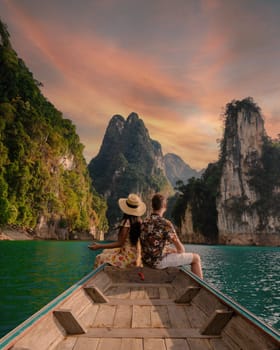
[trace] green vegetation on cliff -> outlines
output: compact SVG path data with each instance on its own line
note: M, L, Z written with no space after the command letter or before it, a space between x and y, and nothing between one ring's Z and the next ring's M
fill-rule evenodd
M175 204L171 213L175 223L177 226L181 227L182 221L185 215L186 210L188 206L191 208L193 227L194 231L202 234L213 242L216 242L218 235L217 221L216 198L218 194L218 189L220 178L220 166L218 162L214 164L209 164L201 178L194 178L189 179L187 184L183 184L183 182L177 182L176 190L179 191Z
M244 172L240 163L240 141L238 138L238 125L237 120L239 111L243 111L243 116L250 126L250 124L253 113L260 113L260 109L251 97L240 100L234 100L227 104L225 110L223 118L224 130L223 138L220 141L220 151L218 161L214 164L209 164L201 179L191 178L187 184L180 182L177 185L178 194L176 202L173 209L172 216L179 227L181 226L185 216L186 209L189 207L191 211L194 231L202 234L214 243L218 235L217 218L218 220L217 203L219 195L222 172L223 167L229 156L233 160L234 166L239 175L239 179L242 179L242 172ZM275 216L279 215L280 207L280 196L279 192L280 184L280 138L273 140L265 136L262 142L262 147L261 158L256 152L250 153L250 159L246 159L248 170L248 184L257 195L257 200L252 204L248 203L248 199L243 192L241 196L228 198L226 205L228 210L237 220L241 220L241 217L245 210L248 212L256 208L261 224L260 230L265 229L270 215Z
M275 216L279 216L280 210L280 195L279 191L280 187L280 134L278 138L274 140L266 136L263 141L262 155L260 161L251 169L250 174L251 178L250 182L250 186L255 190L258 195L258 200L254 204L254 208L256 208L260 218L262 228L268 225L268 214Z
M171 187L164 173L163 162L163 158L161 146L158 142L151 139L143 121L138 116L136 113L131 113L126 119L119 115L113 116L107 128L99 154L89 162L89 171L93 181L93 184L97 191L104 196L107 200L108 207L107 216L109 223L113 226L121 214L116 201L121 197L125 197L132 192L140 194L144 201L150 202L151 193L162 191L171 191Z
M32 74L18 56L11 46L6 26L0 20L0 224L14 224L25 227L34 228L42 216L47 220L60 220L60 227L66 227L72 230L86 230L93 224L97 224L100 229L105 229L107 225L105 217L106 203L91 188L91 184L83 154L83 147L76 132L75 127L70 120L64 119L62 115L42 94L39 88L41 84L33 78Z

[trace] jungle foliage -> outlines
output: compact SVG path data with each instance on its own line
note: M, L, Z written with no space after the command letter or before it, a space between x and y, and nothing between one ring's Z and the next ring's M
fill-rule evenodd
M71 230L85 230L89 228L90 222L95 222L100 229L106 229L107 223L105 218L106 204L92 188L85 160L83 156L83 145L81 144L74 125L69 119L65 119L62 114L44 97L40 90L41 83L36 80L26 66L22 59L17 56L10 43L8 30L0 20L0 225L13 224L23 227L34 228L41 216L51 220L55 217L60 219L61 226L66 226Z
M161 145L156 141L150 139L148 132L143 122L136 113L131 113L127 119L119 115L113 116L107 128L99 154L89 162L89 170L94 185L98 192L106 197L108 206L107 216L110 226L114 227L122 214L117 204L119 198L128 196L129 193L139 193L144 201L149 201L152 193L162 191L169 189L170 185L162 169L156 165L156 158L162 159Z
M258 200L254 203L254 207L256 208L261 219L262 226L268 225L267 218L267 214L278 215L279 217L280 209L280 134L277 139L272 139L266 136L263 141L262 155L259 164L252 168L250 172L251 179L250 180L250 186L255 190L258 195Z
M221 170L219 162L213 164L209 164L206 170L203 174L201 178L194 178L189 179L187 184L183 184L182 182L177 182L176 190L178 191L177 195L177 199L173 208L171 215L173 217L175 224L180 228L188 205L191 209L194 232L199 232L213 241L217 239L218 234L217 221L216 198L218 194L218 190L220 178Z
M207 169L200 179L191 178L187 184L177 183L177 198L172 213L175 222L180 228L188 205L191 209L194 230L201 233L207 237L214 238L218 235L216 201L219 195L219 187L222 173L222 169L227 156L226 143L227 139L237 135L236 122L238 112L242 109L245 113L245 118L251 118L251 112L260 112L260 108L250 96L240 101L234 100L227 104L222 117L224 129L223 137L219 142L220 149L218 161L213 164L209 164ZM232 204L230 210L233 211L237 219L240 218L243 211L256 208L264 227L267 223L268 214L279 215L280 209L280 197L279 193L280 183L280 136L274 140L266 136L263 141L262 152L262 156L252 165L248 175L250 176L249 186L258 194L258 199L250 208L246 203L246 198L232 198Z

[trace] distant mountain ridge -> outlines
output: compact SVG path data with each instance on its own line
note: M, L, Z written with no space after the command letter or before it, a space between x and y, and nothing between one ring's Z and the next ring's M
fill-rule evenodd
M164 163L166 175L173 187L175 187L177 181L181 181L186 184L189 178L193 177L197 178L201 176L201 172L199 172L194 169L193 169L187 164L177 155L172 153L167 153L164 157Z

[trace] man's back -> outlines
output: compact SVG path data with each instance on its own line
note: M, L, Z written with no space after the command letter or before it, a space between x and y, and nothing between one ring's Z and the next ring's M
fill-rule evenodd
M144 263L152 267L154 267L162 260L163 250L167 242L171 242L172 235L176 234L173 226L171 222L157 214L152 213L151 216L145 219L142 224L140 238L141 242L142 254L142 259Z

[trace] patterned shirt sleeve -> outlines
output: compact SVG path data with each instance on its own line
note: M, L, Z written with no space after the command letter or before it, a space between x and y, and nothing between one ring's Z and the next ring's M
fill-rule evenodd
M177 236L175 229L172 223L168 220L166 220L167 229L168 229L167 237L167 241L171 243L173 243L174 240L178 239Z

